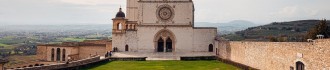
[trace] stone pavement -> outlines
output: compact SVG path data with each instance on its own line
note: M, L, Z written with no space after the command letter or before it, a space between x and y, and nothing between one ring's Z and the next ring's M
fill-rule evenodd
M163 52L114 52L112 57L149 57L145 60L180 60L180 57L183 56L215 56L215 53L213 52L165 52L167 53Z

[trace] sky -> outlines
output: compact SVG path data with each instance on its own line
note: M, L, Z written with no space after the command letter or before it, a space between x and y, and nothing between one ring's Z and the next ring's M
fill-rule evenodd
M195 5L195 22L205 22L220 23L224 23L236 20L244 20L249 21L260 24L267 24L273 22L279 22L299 20L314 19L321 19L326 18L330 19L330 0L193 0ZM114 17L117 12L119 7L123 7L123 10L126 11L126 0L0 0L0 24L20 24L24 25L33 24L47 25L68 24L111 24Z

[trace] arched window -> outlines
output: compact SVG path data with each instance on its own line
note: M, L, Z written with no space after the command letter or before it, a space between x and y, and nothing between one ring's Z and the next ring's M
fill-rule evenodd
M216 55L219 55L218 51L219 52L217 47L216 49Z
M209 44L209 52L213 52L213 45L211 44Z
M298 61L297 63L296 61L296 70L304 70L304 64L302 62Z
M119 23L117 26L117 30L121 30L122 28L122 23Z
M129 51L129 46L127 44L125 47L125 51Z
M62 51L62 61L65 61L66 54L66 50L64 48Z
M157 52L164 52L164 40L161 38L160 37L157 43Z
M53 47L51 50L51 61L54 61L55 53L55 51Z
M165 46L166 52L172 52L172 41L169 37L166 41L166 48Z
M60 48L57 48L56 53L56 61L60 61L60 56L61 56L60 52Z

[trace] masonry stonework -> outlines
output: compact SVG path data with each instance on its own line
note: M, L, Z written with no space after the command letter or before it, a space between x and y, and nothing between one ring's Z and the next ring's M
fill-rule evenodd
M194 27L194 5L192 0L127 0L127 18L120 8L115 18L113 18L113 25L112 44L114 48L118 48L118 52L128 52L151 53L158 53L162 52L171 53L182 53L199 52L203 53L208 52L213 49L216 44L214 39L215 39L217 32L217 28L213 27ZM133 29L129 27L133 24Z
M320 39L313 42L254 42L232 41L231 42L225 41L219 41L219 45L218 48L220 49L219 54L218 52L220 58L226 59L243 64L259 69L264 70L290 70L288 69L293 68L296 70L296 62L302 62L307 70L329 70L330 68L330 57L329 59L330 53L330 39Z
M83 42L65 42L61 44L42 44L38 45L37 50L37 58L42 61L59 62L73 61L76 60L87 58L91 56L98 55L105 55L106 52L112 51L112 45L111 41L105 40L87 40Z

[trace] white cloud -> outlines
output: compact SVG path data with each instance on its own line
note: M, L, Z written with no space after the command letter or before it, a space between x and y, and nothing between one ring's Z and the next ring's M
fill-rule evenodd
M296 6L288 6L283 8L277 12L270 13L273 15L278 16L288 17L292 17L297 14L298 14L297 10L298 12L298 7Z
M110 4L117 4L115 5L119 4L123 4L126 2L122 0L59 0L62 2L74 4L83 5L95 5Z
M319 14L319 10L305 10L307 14L308 12L309 16L317 16Z
M276 12L272 12L271 14L272 16L281 17L291 18L294 17L310 17L317 16L319 12L319 10L306 8L304 7L292 6L289 6L285 7Z

